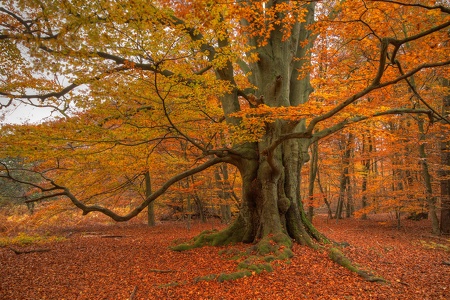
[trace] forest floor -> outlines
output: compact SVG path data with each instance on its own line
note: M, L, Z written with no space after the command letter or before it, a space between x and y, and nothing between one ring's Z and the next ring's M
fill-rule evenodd
M403 221L403 227L398 231L392 221L347 219L338 222L319 216L314 219L315 226L330 238L336 241L350 243L342 251L358 265L386 279L386 283L369 282L331 261L325 253L297 245L293 248L295 255L289 262L274 263L274 271L230 281L198 281L197 278L208 275L235 272L239 261L230 259L230 253L243 251L250 246L241 244L225 247L207 247L181 252L168 251L169 246L188 240L203 230L220 229L224 226L216 222L204 224L193 222L188 230L186 222L166 222L151 228L141 224L92 225L73 228L53 229L51 233L67 237L64 241L0 247L0 299L22 300L27 299L450 299L450 266L443 263L450 261L450 237L432 237L428 221ZM13 251L41 250L37 252L17 254Z

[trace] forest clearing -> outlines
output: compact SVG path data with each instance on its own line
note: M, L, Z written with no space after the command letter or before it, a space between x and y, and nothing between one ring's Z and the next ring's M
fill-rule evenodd
M8 246L0 248L1 299L236 299L448 299L450 291L450 266L444 263L450 260L450 239L437 237L430 234L429 220L414 221L404 220L401 230L396 229L395 222L385 217L381 219L360 220L356 219L329 220L324 216L318 216L314 220L317 227L330 238L338 242L347 242L348 246L343 248L344 253L356 263L384 278L386 283L369 282L330 260L326 252L320 253L306 246L293 245L294 258L273 264L274 270L239 279L220 282L216 280L198 280L209 275L234 272L238 264L244 258L232 259L237 254L249 248L247 244L213 247L203 247L183 252L169 251L169 246L191 238L203 230L220 229L225 226L212 220L207 223L194 222L188 231L186 222L166 222L155 227L148 227L144 224L90 225L68 228L52 229L57 236L68 236L64 241L22 246L10 245L16 250L46 249L50 251L16 255Z

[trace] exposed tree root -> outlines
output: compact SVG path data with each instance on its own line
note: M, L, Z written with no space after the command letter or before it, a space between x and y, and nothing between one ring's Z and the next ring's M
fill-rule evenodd
M292 241L285 233L278 233L280 234L268 235L249 248L247 252L238 254L238 258L242 260L238 265L236 272L225 274L213 274L203 277L197 278L196 281L204 280L208 281L212 280L216 280L220 282L229 280L233 280L265 272L273 272L272 262L278 260L287 260L293 257L293 253L291 249L292 245ZM197 236L188 243L184 243L170 248L176 251L183 251L207 245L221 245L239 242L241 241L235 237L243 238L239 235L234 235L230 237L226 232L222 231L218 232L206 231Z
M277 234L270 234L262 238L255 244L249 248L245 255L240 256L241 261L238 266L238 271L230 274L210 275L197 280L216 280L220 281L231 280L253 275L258 274L264 271L270 272L273 270L272 265L272 261L283 260L288 260L294 256L292 249L293 241L286 233L279 233ZM336 247L329 245L344 246L349 245L346 243L337 243L330 240L325 236L319 232L308 221L305 225L307 232L319 243L312 246L308 243L306 244L320 251L320 249L328 251L330 259L351 271L354 272L369 282L387 282L383 278L375 276L370 272L363 270L356 266ZM233 226L221 231L205 231L187 243L180 244L172 247L171 249L177 251L184 251L208 245L213 246L224 245L241 242L243 236L239 230L234 230Z
M331 242L325 235L321 233L313 226L311 222L307 217L307 215L303 212L302 211L301 216L302 222L310 236L314 238L315 240L321 244L330 244ZM311 247L315 249L318 247L315 245Z
M212 246L225 245L241 242L243 238L242 230L236 229L236 225L233 225L221 231L214 230L204 231L187 243L184 243L171 247L172 250L177 251L183 251L192 249L208 245Z
M370 282L386 282L386 280L380 277L375 276L369 272L361 269L354 265L338 248L334 247L333 247L329 249L329 255L330 259L342 266L353 272L357 273L360 276L366 280Z
M151 269L146 270L150 272L161 273L166 273L177 272L174 270L168 270L152 269Z
M18 255L22 254L26 254L38 252L38 253L43 252L48 252L52 250L50 249L39 249L23 250L18 250L10 247L8 248L14 252L14 253Z
M124 238L129 236L123 235L102 235L101 238Z
M134 300L135 298L138 287L139 286L135 286L131 294L130 295L129 300Z

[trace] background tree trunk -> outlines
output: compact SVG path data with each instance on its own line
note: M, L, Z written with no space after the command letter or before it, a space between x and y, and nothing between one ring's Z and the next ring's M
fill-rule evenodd
M151 227L156 225L155 218L154 207L154 203L152 200L147 207L147 225ZM152 193L151 181L150 172L148 171L144 174L145 178L145 193L146 197L149 197Z
M431 179L431 174L430 176L426 152L425 147L426 143L419 143L419 153L420 161L422 168L422 172L423 180L425 185L426 193L426 200L428 207L428 217L431 221L432 225L432 234L439 234L440 230L439 221L436 210L436 203L437 199L433 194ZM426 137L424 131L424 119L418 119L418 125L420 136L420 141L424 141Z
M232 197L231 186L229 182L228 168L226 164L222 164L221 166L217 166L214 171L214 174L216 185L217 194L219 198L219 206L221 221L223 223L229 223L231 219L231 208L230 204Z
M450 142L445 140L440 142L441 164L442 164L440 174L441 179L440 183L441 191L441 220L440 225L441 233L446 235L450 235ZM443 116L450 116L450 95L446 95L443 100ZM444 79L443 85L450 88L450 82L448 79Z
M363 170L361 187L362 193L362 197L361 202L363 210L368 204L367 201L367 191L368 177L370 173L371 169L371 160L370 156L373 150L372 142L371 139L370 135L365 136L363 133L362 138L362 151L363 156L367 156L362 162L364 168ZM363 219L367 219L367 214L364 212L361 217Z
M314 213L314 185L316 180L318 167L318 142L314 142L311 148L311 156L309 172L308 196L308 215L307 215L309 220L312 221Z
M320 172L318 169L317 176L317 181L320 192L322 195L324 202L327 207L327 214L329 219L333 219L333 215L330 202L328 200L327 194L323 187L321 183L320 176Z
M346 144L341 146L341 150L343 150L342 167L342 171L340 177L339 191L339 195L338 202L335 215L336 220L341 219L344 207L345 199L345 195L348 194L348 188L350 187L349 176L349 169L350 165L351 151L353 140L353 136L350 132L349 134L344 136L343 143ZM344 141L345 137L347 141ZM346 204L349 205L349 203Z

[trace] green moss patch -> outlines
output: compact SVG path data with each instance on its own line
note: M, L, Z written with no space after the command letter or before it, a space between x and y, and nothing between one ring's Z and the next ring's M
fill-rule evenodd
M217 274L209 274L209 275L198 277L194 279L194 282L207 281L212 281L219 277L218 276Z
M264 271L271 272L273 271L273 268L270 263L265 263L249 264L244 261L245 262L241 262L238 266L238 269L243 270L247 270L253 272L251 273L259 274Z
M362 277L366 280L372 282L385 282L385 279L378 277L375 276L370 272L363 270L360 269L351 262L338 248L333 247L329 249L329 255L330 259L351 271L356 273Z
M240 271L232 273L226 274L220 274L217 279L217 281L221 282L225 281L234 280L242 278L251 276L252 274L252 272L248 270L243 270L245 271Z
M49 236L43 235L45 236L37 235L29 235L25 233L20 233L15 237L0 237L0 247L5 247L14 245L19 246L26 246L34 244L42 244L54 242L58 242L66 240L66 238L65 237L55 236Z

